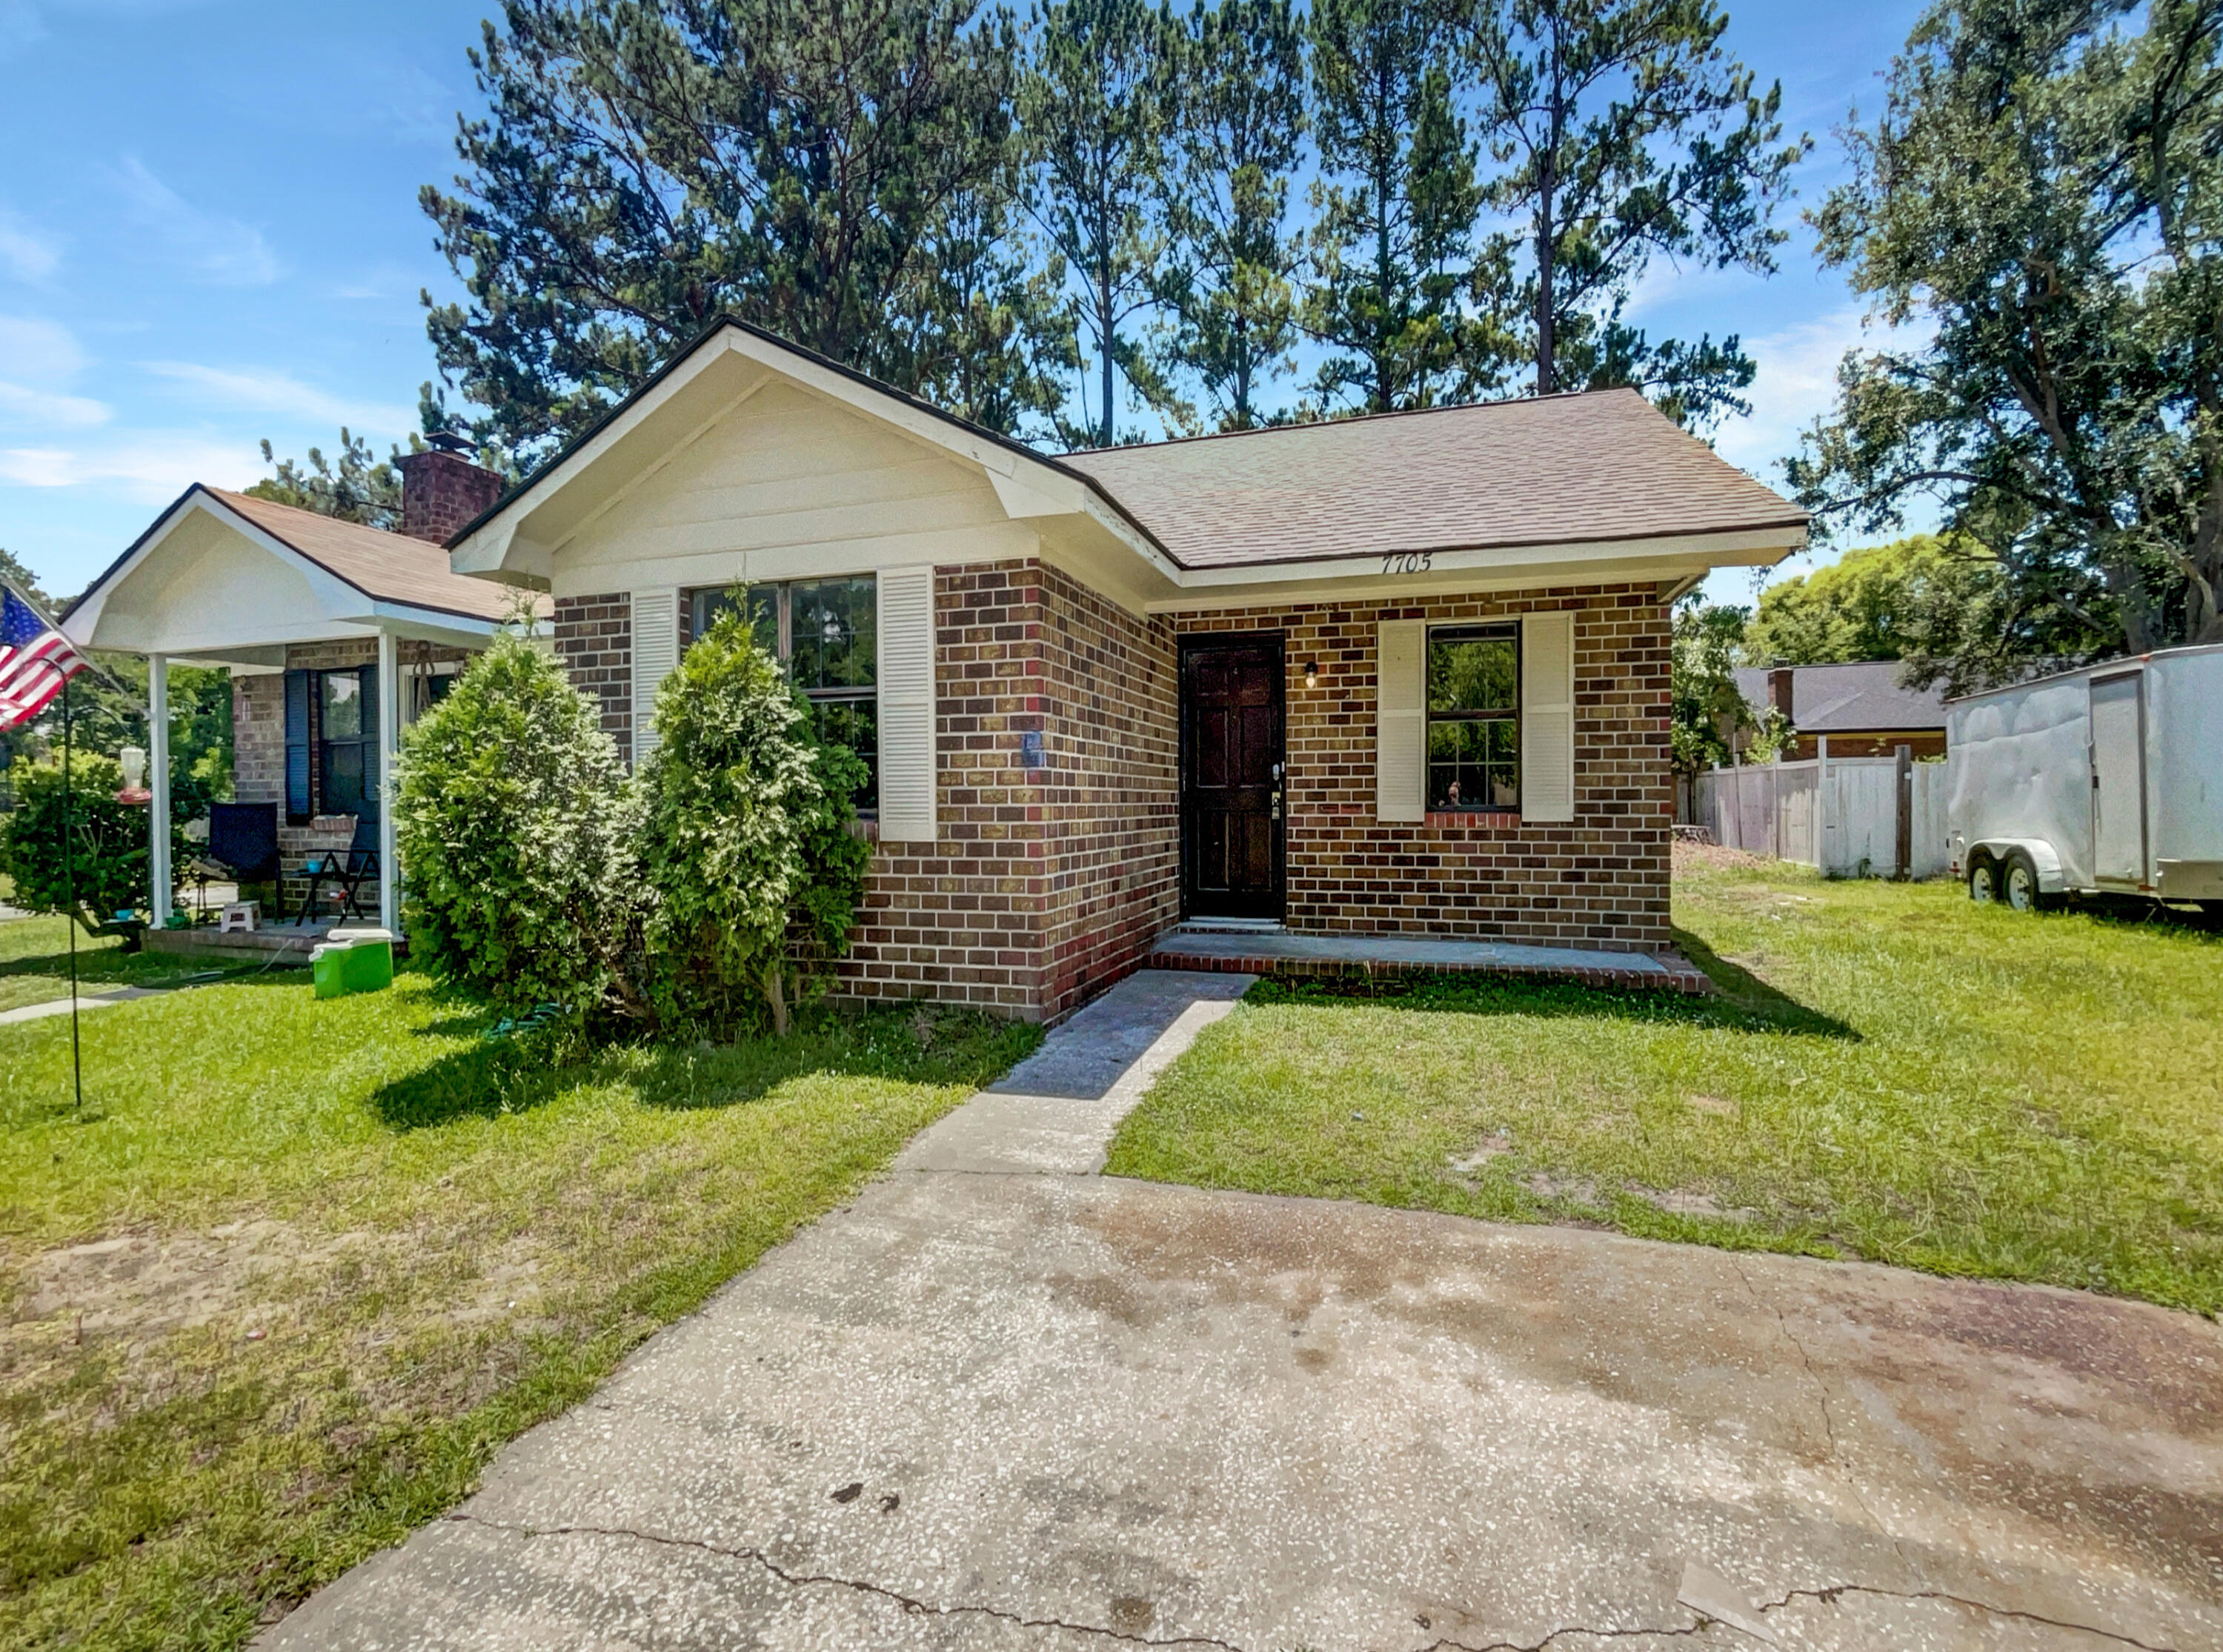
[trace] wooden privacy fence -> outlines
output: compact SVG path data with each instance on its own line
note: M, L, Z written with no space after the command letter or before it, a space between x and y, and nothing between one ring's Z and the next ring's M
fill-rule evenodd
M1759 855L1810 864L1829 875L1930 877L1949 870L1946 812L1949 788L1949 763L1911 763L1904 754L1896 757L1816 759L1706 770L1697 776L1691 799L1691 823L1705 828L1714 842Z

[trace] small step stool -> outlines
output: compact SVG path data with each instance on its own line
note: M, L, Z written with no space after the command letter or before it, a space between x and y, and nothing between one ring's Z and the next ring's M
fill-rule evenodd
M237 901L226 904L220 909L218 928L219 934L236 932L253 933L257 929L259 916L259 903L255 901Z

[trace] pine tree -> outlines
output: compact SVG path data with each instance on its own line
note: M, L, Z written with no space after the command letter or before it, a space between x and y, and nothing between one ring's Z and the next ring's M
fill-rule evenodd
M1502 342L1476 300L1494 288L1493 274L1477 257L1475 226L1481 199L1475 148L1452 104L1451 33L1431 6L1399 0L1316 0L1310 20L1315 129L1323 176L1312 192L1317 218L1310 236L1314 279L1304 311L1307 330L1335 352L1319 368L1315 386L1328 410L1378 411L1469 399L1502 380Z
M1050 247L1054 271L1068 284L1073 315L1086 331L1096 383L1095 409L1090 411L1087 380L1081 382L1082 420L1064 431L1070 446L1110 446L1115 439L1114 402L1119 378L1145 403L1162 402L1166 391L1127 323L1156 306L1155 274L1165 245L1160 192L1173 98L1169 41L1174 25L1144 0L1056 0L1034 14L1030 59L1021 91L1021 122L1035 176L1030 208Z
M1221 0L1192 9L1177 40L1178 89L1166 213L1173 251L1160 292L1174 320L1162 357L1168 373L1198 385L1219 430L1249 429L1270 420L1259 402L1270 380L1291 370L1299 318L1294 277L1302 259L1302 239L1287 228L1290 179L1301 153L1306 113L1302 28L1290 0Z
M920 389L948 365L939 340L960 323L921 307L954 299L931 262L960 216L1010 187L1017 35L1009 10L952 0L512 0L471 58L491 113L462 126L457 148L467 169L450 194L428 185L420 197L469 299L430 308L429 329L444 373L487 412L472 432L528 460L583 429L720 314L731 313L906 390ZM1013 426L1031 399L1021 364L1015 380L973 405L1001 408ZM992 310L1010 296L981 294Z
M1467 55L1479 78L1481 119L1494 156L1503 166L1487 190L1488 205L1524 225L1500 240L1501 255L1524 273L1514 317L1533 355L1536 393L1631 383L1647 390L1674 417L1701 426L1727 411L1749 411L1739 395L1754 372L1737 338L1655 342L1622 319L1629 296L1653 254L1768 273L1783 236L1771 219L1808 141L1780 141L1779 85L1757 93L1754 75L1721 48L1728 18L1708 0L1484 0L1469 30Z

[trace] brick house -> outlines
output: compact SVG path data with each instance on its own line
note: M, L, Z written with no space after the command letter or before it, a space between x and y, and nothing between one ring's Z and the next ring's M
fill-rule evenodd
M381 921L400 930L391 820L381 803L401 728L415 719L517 605L519 594L454 574L438 543L494 500L499 480L454 454L433 450L404 457L404 531L391 533L198 484L176 500L68 609L61 626L79 645L142 654L149 659L151 820L169 813L166 667L170 661L228 667L232 679L235 799L273 806L290 906L298 910L308 883L299 873L314 854L375 845ZM158 928L168 917L167 836L154 834L154 919Z
M1668 603L1717 566L1773 564L1804 543L1804 516L1625 390L1502 402L1045 457L746 326L716 325L597 425L448 539L454 572L552 593L556 646L621 750L637 759L652 741L652 694L696 631L734 603L811 699L823 730L866 756L874 777L860 802L877 845L866 906L841 984L857 996L954 999L1036 1020L1060 1017L1137 965L1162 933L1184 920L1334 935L1399 933L1642 953L1669 946Z
M1771 710L1780 714L1791 732L1780 752L1785 761L1812 759L1823 750L1838 757L1891 757L1904 744L1916 758L1943 757L1947 751L1947 720L1942 688L1911 689L1899 684L1901 662L1888 660L1739 669L1734 677L1755 727Z

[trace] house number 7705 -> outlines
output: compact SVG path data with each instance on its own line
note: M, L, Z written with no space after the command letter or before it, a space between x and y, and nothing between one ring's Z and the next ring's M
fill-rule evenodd
M1383 575L1422 574L1432 570L1433 551L1384 554L1382 560Z

